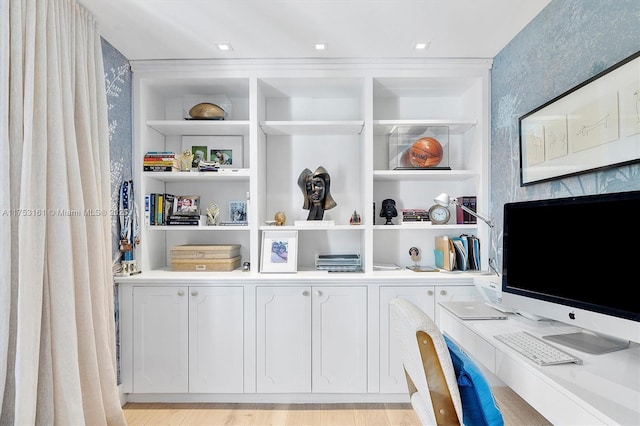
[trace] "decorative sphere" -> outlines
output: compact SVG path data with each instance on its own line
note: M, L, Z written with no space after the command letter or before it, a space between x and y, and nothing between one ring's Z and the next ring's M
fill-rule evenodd
M442 161L443 155L443 149L441 144L436 139L429 137L423 137L414 142L412 146L403 153L402 160L403 165L407 167L435 167Z

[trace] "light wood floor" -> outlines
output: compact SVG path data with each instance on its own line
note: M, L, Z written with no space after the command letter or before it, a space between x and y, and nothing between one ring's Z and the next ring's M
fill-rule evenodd
M420 422L409 404L231 404L183 404L131 403L124 406L125 417L129 426L144 425L221 425L254 426L272 425L285 426L325 425L330 426L367 425L386 426L420 426Z
M174 426L199 425L262 426L270 425L279 426L363 426L367 425L384 426L420 426L419 420L409 404L242 404L224 403L176 404L144 403L129 403L123 407L128 426L150 425ZM502 412L505 426L548 426L552 424L508 387L499 386L491 389Z

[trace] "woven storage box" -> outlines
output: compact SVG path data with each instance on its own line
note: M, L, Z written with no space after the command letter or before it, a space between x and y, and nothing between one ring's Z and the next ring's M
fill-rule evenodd
M240 249L240 244L233 244L231 245L187 245L173 246L171 249L171 266L173 271L230 271L238 268L241 262Z
M231 245L187 245L173 246L171 249L171 259L222 259L228 259L236 257L240 255L240 244L233 244Z
M172 259L171 266L173 271L232 271L240 267L241 261L241 256L237 256L229 259Z

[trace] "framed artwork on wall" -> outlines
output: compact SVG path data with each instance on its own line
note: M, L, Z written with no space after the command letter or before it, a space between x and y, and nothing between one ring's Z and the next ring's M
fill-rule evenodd
M265 273L293 273L297 272L297 247L298 233L295 231L262 231L261 261L260 272Z
M521 186L628 164L640 161L640 85L640 51L519 118L520 136L520 168Z

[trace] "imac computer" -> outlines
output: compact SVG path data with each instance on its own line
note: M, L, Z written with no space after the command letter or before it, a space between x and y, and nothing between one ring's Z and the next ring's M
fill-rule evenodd
M640 284L639 274L640 262L640 191L506 203L504 209L502 280L502 303L520 313L558 321L579 327L580 332L545 336L549 340L585 352L594 354L610 352L628 347L630 341L640 342L640 301L635 295Z

